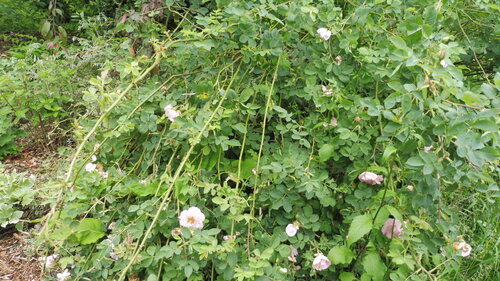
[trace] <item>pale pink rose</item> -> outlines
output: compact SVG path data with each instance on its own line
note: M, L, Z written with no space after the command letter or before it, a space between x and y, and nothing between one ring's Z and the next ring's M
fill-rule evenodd
M462 247L461 251L461 255L462 257L466 257L469 256L472 250L472 248L469 244L465 243L466 244Z
M67 268L61 273L56 274L57 280L60 281L65 281L69 279L71 275L71 274Z
M394 237L401 239L400 236L404 234L403 228L402 227L403 225L401 221L393 219L388 219L385 223L381 230L381 231L386 237L390 239Z
M331 37L332 33L331 31L326 28L319 28L317 31L317 32L322 40L327 40Z
M116 227L116 223L115 222L111 222L108 226L108 230L114 230Z
M314 269L319 271L327 269L331 264L330 260L325 256L321 253L317 254L314 260L313 261L312 266Z
M426 152L430 152L428 151L432 150L433 146L431 145L429 146L424 146L423 151Z
M285 231L288 236L291 237L295 236L298 230L299 230L299 226L295 224L288 224L286 227Z
M203 227L203 221L205 220L205 216L198 207L191 207L187 210L183 210L180 215L179 218L179 222L181 226L186 227L192 227L200 229L204 228Z
M333 117L330 122L330 126L336 127L338 124L338 122L336 118L334 117Z
M225 235L224 237L223 235L223 240L226 241L232 240L231 239L231 235Z
M280 267L280 269L279 269L281 272L286 274L288 271L286 268Z
M294 264L296 261L296 257L298 254L298 249L291 245L290 244L291 254L292 255L288 256L289 261L293 262Z
M359 180L368 184L373 185L379 185L383 181L383 177L372 172L362 172L358 177Z
M170 104L164 108L164 110L166 115L171 122L174 122L175 118L179 116L180 116L180 112L174 109L172 105Z
M87 163L85 166L85 170L88 172L92 172L96 170L97 165L92 163Z

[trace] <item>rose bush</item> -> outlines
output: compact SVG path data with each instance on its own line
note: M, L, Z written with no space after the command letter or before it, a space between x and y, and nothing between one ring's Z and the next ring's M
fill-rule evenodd
M462 188L482 188L493 195L498 177L498 130L496 121L500 75L490 73L468 76L465 68L466 48L454 35L460 30L453 23L465 1L405 1L362 1L358 3L329 1L217 1L166 1L159 11L122 18L115 28L120 35L114 48L132 53L128 59L110 60L102 65L102 74L92 79L85 95L86 116L77 122L78 147L44 231L46 240L61 256L59 267L70 270L72 278L96 280L275 280L452 280L459 272L465 255L475 256L465 244L454 244L461 233L457 214L447 206L450 194ZM167 24L153 20L160 12ZM491 11L493 7L478 5L473 8ZM94 154L99 161L88 166Z

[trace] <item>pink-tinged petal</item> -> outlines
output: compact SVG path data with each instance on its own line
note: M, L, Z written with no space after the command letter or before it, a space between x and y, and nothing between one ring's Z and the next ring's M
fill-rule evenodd
M318 253L313 261L312 266L314 269L319 271L327 269L329 266L330 268L331 263L329 259L321 253Z
M317 32L322 40L327 40L331 37L332 33L331 31L326 28L319 28L317 31Z
M465 243L466 244L462 247L461 251L461 255L462 257L466 257L470 255L472 250L472 248L469 244Z
M362 172L358 177L359 180L368 184L373 185L379 185L382 183L383 179L383 177L372 172Z
M299 226L298 226L294 224L288 224L286 227L285 231L288 236L291 237L295 236L298 230L299 230Z
M404 234L401 221L393 219L388 219L385 223L381 230L381 231L386 237L390 239L394 237L401 239L400 236Z
M175 118L179 116L180 116L180 112L174 109L172 105L170 104L164 108L164 110L166 115L171 122L174 122Z
M187 210L183 210L179 216L179 224L184 227L192 227L200 229L204 228L203 227L203 221L205 220L205 216L198 207L191 207Z

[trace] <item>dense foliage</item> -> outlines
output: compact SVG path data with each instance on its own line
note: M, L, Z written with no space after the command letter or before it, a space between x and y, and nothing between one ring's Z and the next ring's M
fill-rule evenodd
M82 37L66 50L45 49L36 63L30 64L27 57L8 62L2 69L19 69L2 75L1 96L10 103L17 118L37 126L43 122L72 120L76 150L64 179L55 179L52 184L58 194L41 235L48 252L61 254L56 268L47 269L53 274L67 268L75 280L357 280L461 280L480 272L482 279L494 278L498 265L498 229L494 225L498 217L498 118L500 78L497 67L498 47L491 38L498 35L498 5L484 1L253 1L151 1L129 3L127 13L113 15L105 13L81 19ZM465 192L478 194L475 200L491 204L489 211L497 217L487 218L477 228L490 233L480 240L465 228L469 200L458 195ZM20 115L15 100L27 103ZM27 98L33 90L39 101Z

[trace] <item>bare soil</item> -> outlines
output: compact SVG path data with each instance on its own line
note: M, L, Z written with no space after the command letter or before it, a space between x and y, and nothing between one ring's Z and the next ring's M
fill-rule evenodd
M9 233L5 233L0 240L0 280L19 281L37 281L41 280L39 277L41 273L41 267L37 257L29 255L27 252L28 245L25 236L16 232Z
M11 226L6 229L0 227L0 281L8 280L11 281L38 281L42 280L40 277L42 273L42 265L38 258L31 249L30 233L21 233ZM26 177L32 174L42 178L44 174L55 166L54 155L58 155L56 151L50 151L35 145L31 145L29 139L20 139L17 144L23 148L22 151L14 155L10 155L3 160L4 167L6 173L17 172L27 172Z

